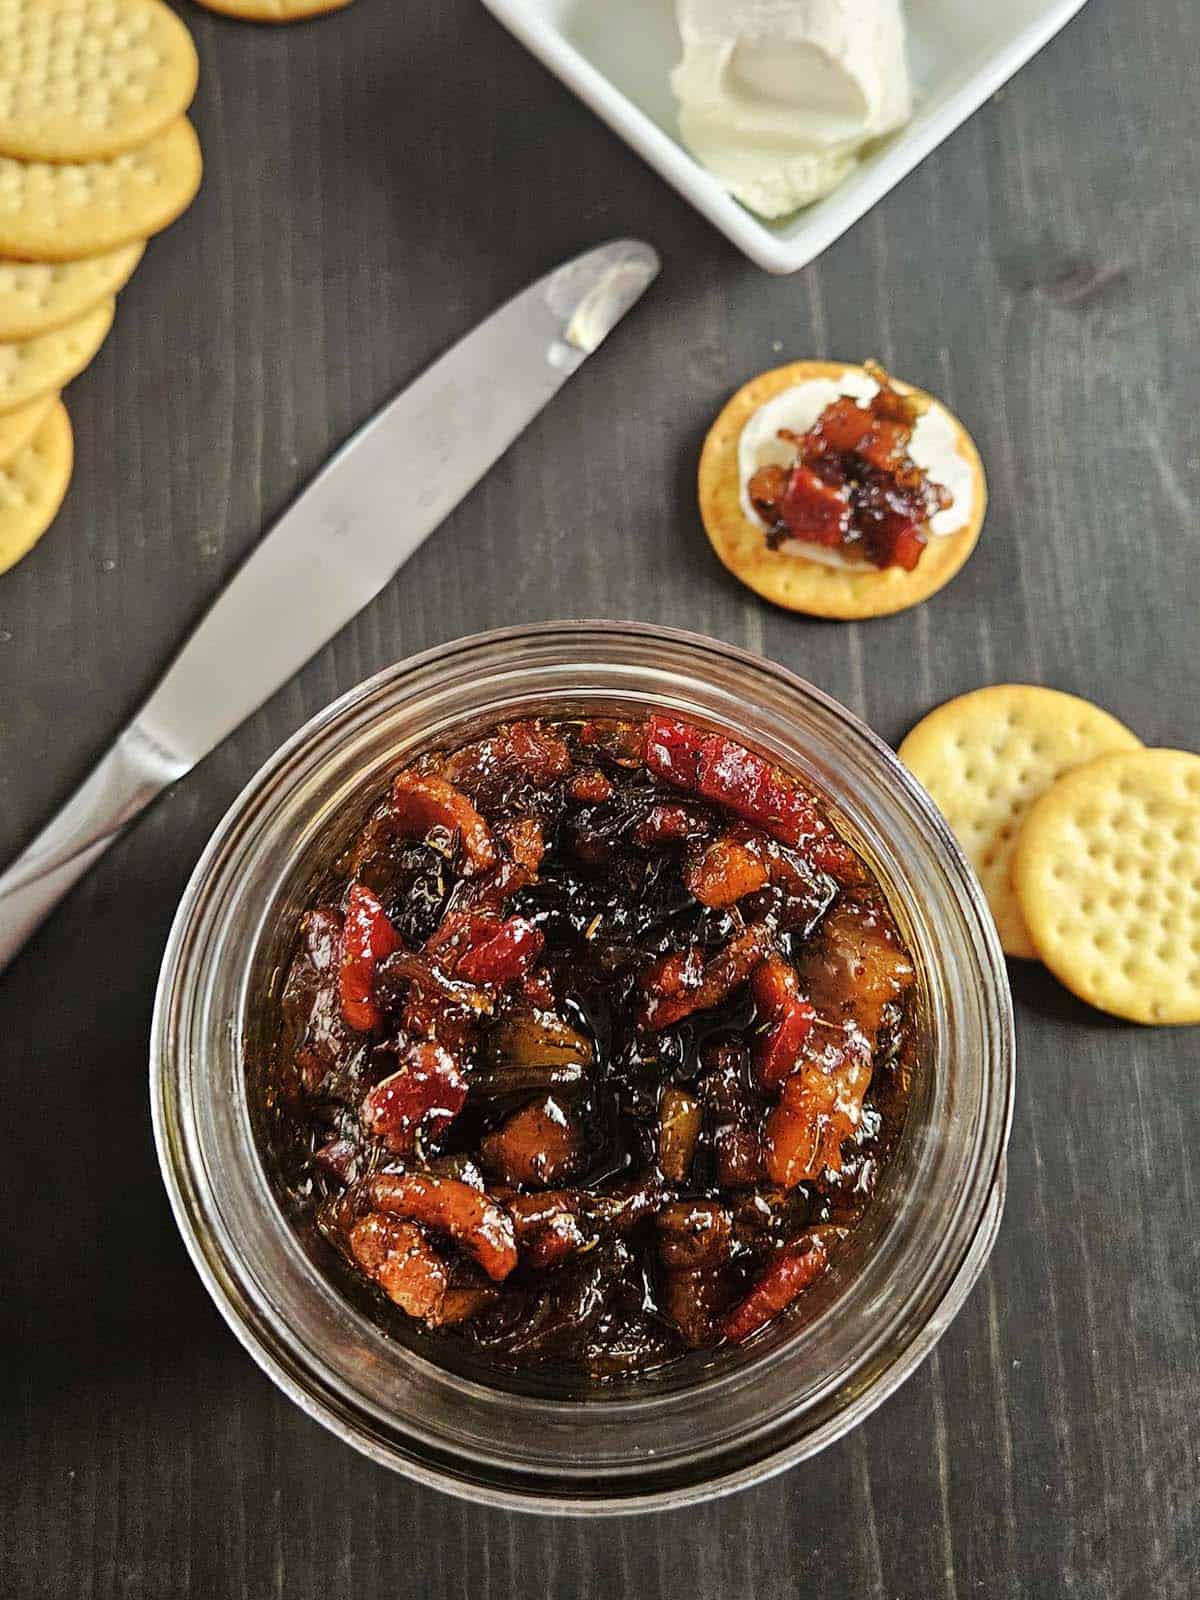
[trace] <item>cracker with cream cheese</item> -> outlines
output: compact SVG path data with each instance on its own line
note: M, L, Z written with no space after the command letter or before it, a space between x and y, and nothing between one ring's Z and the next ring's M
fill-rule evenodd
M959 572L975 548L983 524L987 502L986 479L978 451L966 429L942 406L953 427L956 450L967 466L973 488L969 518L957 533L931 538L915 569L830 566L768 545L764 524L747 516L743 503L739 450L742 430L762 406L789 388L817 379L842 380L850 372L866 375L863 368L848 363L807 360L762 373L739 390L720 413L706 439L699 465L699 501L704 526L718 558L737 578L766 599L785 608L825 618L854 620L894 614L917 604L939 591ZM893 380L896 389L933 404L931 398L912 386Z

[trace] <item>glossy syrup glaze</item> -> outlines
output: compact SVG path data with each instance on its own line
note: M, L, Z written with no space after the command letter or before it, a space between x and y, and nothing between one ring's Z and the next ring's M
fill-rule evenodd
M802 1317L804 1290L825 1275L861 1218L902 1127L915 1063L910 1013L914 968L876 881L802 786L730 739L669 717L639 721L515 722L400 772L301 920L278 1014L267 1096L283 1183L299 1226L316 1226L371 1295L380 1320L411 1317L506 1368L540 1362L601 1378L655 1368L692 1350L745 1342L781 1312Z

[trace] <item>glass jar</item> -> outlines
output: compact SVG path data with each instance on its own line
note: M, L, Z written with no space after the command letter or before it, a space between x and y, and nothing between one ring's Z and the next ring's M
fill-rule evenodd
M939 813L889 749L836 701L778 666L711 639L633 624L590 622L521 626L451 643L390 668L323 710L256 775L218 827L185 892L165 953L153 1025L151 1071L154 1124L164 1178L187 1248L221 1312L262 1369L309 1414L371 1458L428 1484L508 1508L595 1513L679 1505L750 1484L825 1447L870 1413L916 1368L956 1313L989 1256L1002 1212L1015 1063L1011 1004L1002 953L978 884ZM803 1298L803 1318L785 1315L749 1347L699 1355L640 1378L574 1389L536 1374L498 1376L415 1330L410 1342L388 1334L346 1296L277 1202L257 1133L255 1073L266 1058L269 1019L298 916L330 860L398 768L431 747L459 744L500 719L529 715L639 715L654 708L716 726L793 771L825 797L834 820L877 873L919 967L922 1064L898 1152L846 1258Z

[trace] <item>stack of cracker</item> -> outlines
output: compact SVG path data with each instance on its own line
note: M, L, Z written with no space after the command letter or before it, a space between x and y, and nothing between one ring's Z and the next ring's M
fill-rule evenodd
M1019 958L1040 958L1066 987L1101 1011L1147 1024L1200 1022L1200 754L1144 747L1137 736L1105 711L1075 696L1036 686L1011 684L983 688L948 702L923 719L901 744L898 754L939 806L980 878L1006 954Z
M112 323L116 297L138 264L148 237L166 227L188 206L200 185L201 155L195 132L184 114L197 87L198 61L189 30L161 0L5 0L0 10L0 573L18 562L49 527L67 491L73 459L71 427L59 391L93 359Z

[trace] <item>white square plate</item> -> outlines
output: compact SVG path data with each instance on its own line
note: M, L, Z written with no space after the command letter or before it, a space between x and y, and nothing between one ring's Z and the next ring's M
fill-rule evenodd
M668 75L681 53L672 0L483 0L491 12L664 177L760 266L774 273L790 273L806 265L853 224L1049 40L1082 7L1086 0L908 0L909 44L917 106L913 120L886 141L831 195L776 225L762 221L732 198L680 143Z

